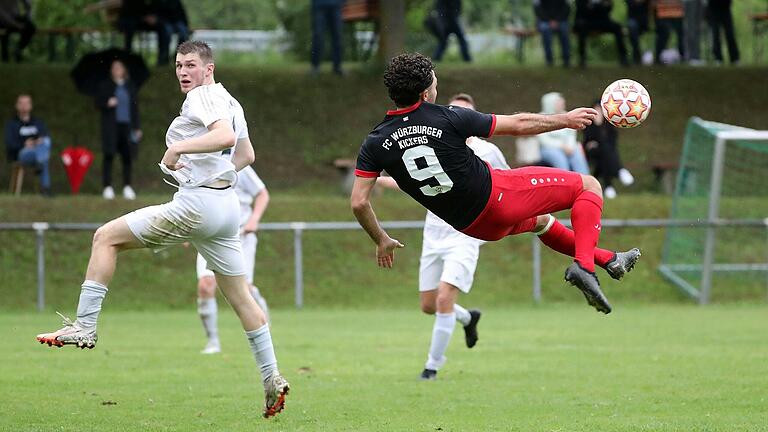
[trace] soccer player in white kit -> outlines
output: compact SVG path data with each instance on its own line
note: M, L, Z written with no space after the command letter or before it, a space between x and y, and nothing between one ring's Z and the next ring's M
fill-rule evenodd
M160 164L161 170L175 179L179 189L169 203L142 208L113 220L100 227L94 235L91 255L79 299L76 322L64 317L64 327L57 331L38 335L37 340L50 346L73 345L82 348L93 348L97 341L96 326L102 303L115 270L118 252L140 248L160 249L189 241L205 257L214 273L218 285L239 317L262 377L265 394L264 417L271 417L282 411L290 385L279 373L266 316L249 292L239 234L239 201L232 187L237 182L237 171L252 163L255 158L242 107L214 77L213 55L209 46L201 41L188 41L178 45L175 66L180 89L186 96L179 115L173 120L166 134L167 149Z
M473 348L478 340L477 325L482 313L477 310L468 310L456 303L459 292L468 294L471 289L479 254L479 247L486 242L466 235L456 230L433 213L428 210L423 231L423 242L419 273L419 285L421 309L425 314L436 315L427 359L420 378L424 380L436 380L438 370L443 367L447 359L445 354L457 321L464 327L467 348ZM476 137L469 137L466 142L476 155L497 169L510 169L502 153L494 144ZM475 110L474 99L469 94L459 93L451 98L448 105L457 106ZM376 183L391 189L400 189L392 177L379 177Z
M263 182L251 166L247 166L238 172L238 180L234 189L240 203L240 235L245 263L246 278L251 294L265 313L269 317L267 302L253 283L256 249L258 241L256 234L260 222L269 202L269 194ZM198 312L208 339L207 343L201 354L215 354L221 351L217 321L218 309L215 295L216 285L214 272L208 268L207 260L198 252L196 262L196 268L198 284Z

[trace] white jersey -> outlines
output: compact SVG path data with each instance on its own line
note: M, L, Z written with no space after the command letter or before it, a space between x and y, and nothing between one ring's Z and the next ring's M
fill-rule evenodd
M467 139L467 144L477 156L490 164L492 168L499 169L510 169L503 154L496 145L482 139L475 137L471 137ZM428 234L434 238L438 238L453 234L458 232L451 226L445 222L429 210L425 220L425 226L424 230L425 236Z
M255 172L252 167L247 166L238 172L238 180L236 184L235 189L240 205L240 227L244 226L252 214L253 208L253 202L256 196L265 189L265 185Z
M187 93L186 98L181 108L180 115L173 120L166 134L166 144L169 148L174 142L201 136L208 132L208 126L219 120L224 120L231 124L237 140L248 138L248 130L242 107L236 99L229 94L222 84L216 83L197 87ZM181 187L195 187L211 183L217 180L225 180L234 185L237 181L237 174L231 159L234 152L234 148L217 152L181 155L179 162L185 165L181 170L171 171L161 164L161 170L174 178Z

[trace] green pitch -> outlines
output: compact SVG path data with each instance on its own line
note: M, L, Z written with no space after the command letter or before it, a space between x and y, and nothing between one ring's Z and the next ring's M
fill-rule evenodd
M470 351L463 346L463 332L458 327L448 353L449 361L436 382L418 382L433 321L415 310L335 310L275 311L273 318L273 332L281 369L293 385L286 411L274 420L260 419L262 393L254 364L234 315L228 311L221 317L223 354L209 357L197 354L205 342L194 310L166 312L126 312L109 310L108 302L101 321L99 345L92 351L70 348L55 349L35 343L34 334L58 326L55 314L0 314L0 326L5 329L0 374L0 431L77 431L303 430L322 431L349 430L456 431L510 430L529 431L751 431L768 430L768 346L766 342L767 306L669 306L617 307L613 314L602 317L585 306L512 307L485 311L478 346Z

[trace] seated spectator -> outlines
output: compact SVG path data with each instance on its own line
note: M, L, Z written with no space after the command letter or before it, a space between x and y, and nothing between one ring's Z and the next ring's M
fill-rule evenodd
M722 63L723 59L721 44L720 33L721 26L724 32L731 64L739 64L740 56L739 50L735 36L732 13L731 12L732 0L709 0L707 7L707 17L712 30L713 50L714 57L717 62Z
M578 35L580 66L585 67L587 62L586 57L586 47L587 37L593 33L610 33L615 36L620 65L627 65L627 54L621 25L611 19L610 14L613 4L613 0L576 0L576 14L574 26L574 30Z
M169 52L170 34L164 23L158 13L158 7L157 0L133 0L129 1L123 1L118 18L118 29L123 32L125 37L125 49L132 52L133 37L136 32L141 30L148 31L156 31L158 40L158 55L157 64L162 65L167 64L169 60Z
M618 194L613 186L613 180L617 178L625 185L630 185L634 182L634 178L630 172L623 167L620 159L617 140L618 136L618 129L605 121L601 114L593 123L584 130L583 135L584 146L588 160L592 166L592 175L597 178L603 188L605 197L612 200ZM597 99L592 106L600 112L600 99Z
M625 0L627 8L627 26L629 34L630 43L632 48L632 57L634 65L640 65L642 61L642 51L640 45L640 36L649 30L649 0Z
M132 181L132 163L137 153L138 144L142 136L140 125L137 91L136 86L131 82L126 69L121 61L115 60L111 67L111 78L101 84L95 98L96 105L101 111L101 120L103 163L103 198L109 200L114 199L115 193L112 184L112 166L115 155L119 154L122 162L123 188L123 198L130 200L135 199L136 195L131 185Z
M31 96L26 94L20 94L17 98L15 107L17 116L7 122L5 128L5 142L8 161L19 161L25 166L32 167L40 173L41 193L45 196L51 196L51 183L49 169L49 159L52 144L48 130L44 122L40 119L32 116L33 102Z
M14 52L14 58L16 62L22 62L22 52L29 44L36 30L35 26L31 19L31 8L29 0L0 0L0 34L0 57L4 63L10 60L9 51L10 37L12 33L19 33L20 37L19 41ZM24 8L23 12L20 11L19 6L20 1Z
M545 54L546 61L548 66L553 66L554 62L552 48L552 34L556 32L560 42L563 64L566 67L570 66L570 48L569 25L568 21L570 12L570 7L566 0L534 0L534 10L536 17L537 30L541 33Z
M683 25L684 7L682 0L655 0L654 9L655 25L656 29L655 62L662 65L662 53L666 47L671 31L675 31L676 35L679 58L684 60L685 56L685 42Z
M158 17L164 26L169 38L172 34L177 34L177 45L189 39L189 33L190 35L188 20L186 12L181 0L155 0Z
M589 174L589 170L587 162L581 146L577 141L577 132L572 129L562 129L560 130L544 133L537 136L540 148L542 162L548 166L576 172L583 174ZM554 114L566 112L566 105L565 100L561 94L553 92L545 94L542 98L542 114Z

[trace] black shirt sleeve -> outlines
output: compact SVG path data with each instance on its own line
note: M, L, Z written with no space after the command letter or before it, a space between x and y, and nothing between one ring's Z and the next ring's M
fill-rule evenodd
M466 138L474 136L479 137L490 137L494 131L496 123L496 119L495 115L482 113L466 108L452 106L448 108L448 116L451 122L458 132Z
M372 178L378 177L383 169L377 162L370 141L366 140L361 147L356 164L355 175L359 177Z

